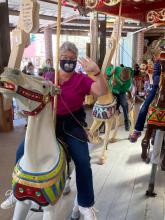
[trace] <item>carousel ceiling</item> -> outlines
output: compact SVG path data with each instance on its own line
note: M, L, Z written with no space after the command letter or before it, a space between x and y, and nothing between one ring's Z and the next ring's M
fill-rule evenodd
M101 12L105 12L110 15L107 15L107 36L112 32L114 17L110 14L118 15L120 0L62 0L62 17L61 21L62 25L62 33L68 34L79 35L88 35L90 28L90 18L88 13L86 16L80 16L79 10L78 6L84 7L84 3L95 2L96 6L91 8L99 10ZM144 11L146 11L152 6L152 8L156 9L164 7L165 9L165 0L123 0L122 5L122 13L124 13L125 17L132 18L137 18L143 10L143 16L140 18L144 17ZM48 26L55 30L56 29L57 11L57 1L53 0L39 0L40 6L40 31L43 31L44 27ZM17 25L19 13L20 4L20 0L8 0L9 14L10 25L12 29ZM142 19L133 20L131 19L126 19L123 31L122 31L124 36L129 32L135 32L146 26L146 24L142 22L144 18ZM151 30L146 33L158 34L164 32L163 28ZM99 20L102 20L106 17L102 14L99 14ZM106 2L106 4L100 5L96 4L96 2L100 4L100 2ZM107 4L113 3L111 6L107 6ZM126 12L128 15L130 16L126 16Z
M150 11L154 11L155 13L154 14L150 14L150 18L151 20L151 16L158 16L162 18L164 15L164 22L165 20L165 0L76 0L71 1L67 0L63 0L63 1L65 5L70 2L74 1L77 5L77 6L82 8L85 10L95 10L106 13L115 15L119 15L119 6L121 2L121 15L126 18L136 19L141 21L143 22L147 22L147 15Z

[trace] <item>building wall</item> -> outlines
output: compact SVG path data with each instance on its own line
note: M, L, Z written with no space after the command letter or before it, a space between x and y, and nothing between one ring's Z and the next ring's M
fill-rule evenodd
M134 46L134 35L128 33L127 37L122 37L119 44L120 55L119 58L120 60L119 61L120 65L121 63L125 65L123 66L133 67L133 65L135 60L134 53L135 55L135 50L136 50Z

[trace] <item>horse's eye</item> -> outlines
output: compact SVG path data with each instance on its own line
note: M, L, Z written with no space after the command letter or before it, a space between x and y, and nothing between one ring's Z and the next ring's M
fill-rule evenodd
M43 88L46 88L45 84L44 86L43 84Z

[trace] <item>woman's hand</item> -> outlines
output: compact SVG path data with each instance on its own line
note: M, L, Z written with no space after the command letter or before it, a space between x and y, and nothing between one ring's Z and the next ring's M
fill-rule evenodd
M90 73L88 72L93 72L94 74L98 74L96 73L100 72L100 68L98 66L93 60L88 57L86 58L82 57L78 59L78 61L82 66L85 72Z
M115 86L116 84L116 79L114 77L112 80L112 86Z

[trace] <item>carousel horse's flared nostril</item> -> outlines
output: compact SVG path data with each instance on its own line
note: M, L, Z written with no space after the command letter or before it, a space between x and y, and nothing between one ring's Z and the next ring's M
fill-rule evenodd
M4 86L4 82L0 81L0 87L3 87Z

